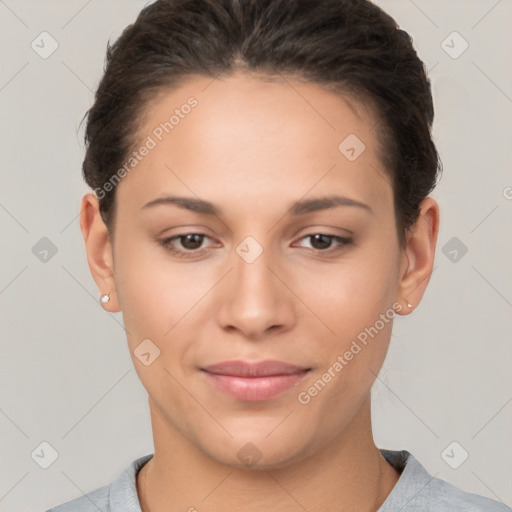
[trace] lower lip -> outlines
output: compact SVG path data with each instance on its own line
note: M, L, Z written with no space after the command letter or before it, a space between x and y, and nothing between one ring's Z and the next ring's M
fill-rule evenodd
M203 371L209 383L218 389L240 400L253 401L261 401L270 399L295 386L302 380L309 371L307 370L299 373L278 375L259 377L251 377L249 378L211 373Z

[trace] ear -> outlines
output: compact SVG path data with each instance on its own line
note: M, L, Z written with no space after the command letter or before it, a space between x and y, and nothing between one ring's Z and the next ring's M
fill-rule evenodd
M406 247L404 248L400 271L401 278L398 284L397 293L397 301L404 304L411 303L412 309L406 306L401 309L401 314L407 314L420 303L429 282L433 268L439 225L440 215L438 203L432 197L428 197L420 204L420 213L418 219L408 232Z
M91 273L99 289L99 295L108 293L110 297L109 302L100 305L110 312L118 312L120 309L115 287L112 247L107 228L101 217L99 209L99 202L96 196L92 193L88 193L82 198L80 214L80 226L85 244L88 262Z

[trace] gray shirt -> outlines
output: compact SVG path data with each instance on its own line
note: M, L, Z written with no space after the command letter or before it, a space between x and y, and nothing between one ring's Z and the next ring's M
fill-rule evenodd
M500 502L481 496L466 492L447 482L431 476L421 464L406 450L396 451L380 449L382 454L390 464L394 466L401 475L399 479L378 512L484 512L512 512L511 508ZM122 472L114 482L46 511L47 512L141 512L140 505L136 489L136 475L146 462L152 458L154 454L148 454L135 460L126 468Z

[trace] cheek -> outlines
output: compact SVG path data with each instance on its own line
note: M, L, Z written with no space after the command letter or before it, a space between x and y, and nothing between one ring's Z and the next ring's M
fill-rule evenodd
M126 328L133 337L152 338L164 340L165 336L186 312L186 306L196 298L198 292L196 286L178 266L171 266L162 248L162 257L159 249L149 245L141 249L127 250L120 241L119 248L119 258L116 264L116 287Z
M323 301L323 321L335 332L316 339L315 349L322 363L316 370L315 377L308 385L297 390L297 402L311 412L311 419L321 415L325 424L331 424L333 429L340 428L340 422L346 421L358 408L368 395L385 359L391 335L394 312L385 299L386 291L384 287L378 288L373 281L356 280L357 276L353 275L355 287L347 286L341 293L333 294L329 303L326 290L319 298Z
M181 263L173 262L164 250L149 244L144 248L130 251L124 250L120 243L120 256L116 268L116 285L120 302L129 345L132 353L144 339L151 339L160 351L160 357L151 365L155 367L162 366L180 374L185 366L190 366L194 351L199 345L200 338L210 338L200 335L201 330L211 330L212 304L216 284L224 272L207 263Z
M329 329L323 329L324 334L316 343L317 351L322 354L322 366L317 375L321 380L313 391L317 388L321 390L319 398L314 400L318 407L337 404L354 404L368 392L385 359L391 335L393 318L395 314L392 308L397 280L396 264L397 250L390 247L384 250L385 238L380 243L370 244L364 250L356 251L341 264L333 265L311 276L303 285L308 299L307 303ZM326 380L325 393L321 387Z
M169 400L168 407L175 408L182 399L182 390L173 377L181 381L182 376L180 372L184 357L190 345L190 322L196 310L194 306L207 291L207 282L193 282L190 275L165 259L165 251L161 257L155 247L130 251L119 248L119 260L116 265L116 286L126 330L128 344L134 367L148 394L162 404ZM150 354L149 359L143 360L146 353ZM185 403L179 407L185 407Z
M302 296L306 298L304 301L335 334L331 333L333 337L341 341L355 336L366 327L370 326L378 319L380 314L385 312L393 302L397 276L395 270L396 265L394 257L376 250L356 251L339 264L319 266L306 274L302 279Z

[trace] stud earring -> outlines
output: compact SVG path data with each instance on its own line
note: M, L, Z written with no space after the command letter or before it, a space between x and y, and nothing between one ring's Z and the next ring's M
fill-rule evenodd
M107 303L110 299L110 298L109 294L104 294L100 296L100 302L103 304Z
M409 303L406 305L410 308L414 307Z

